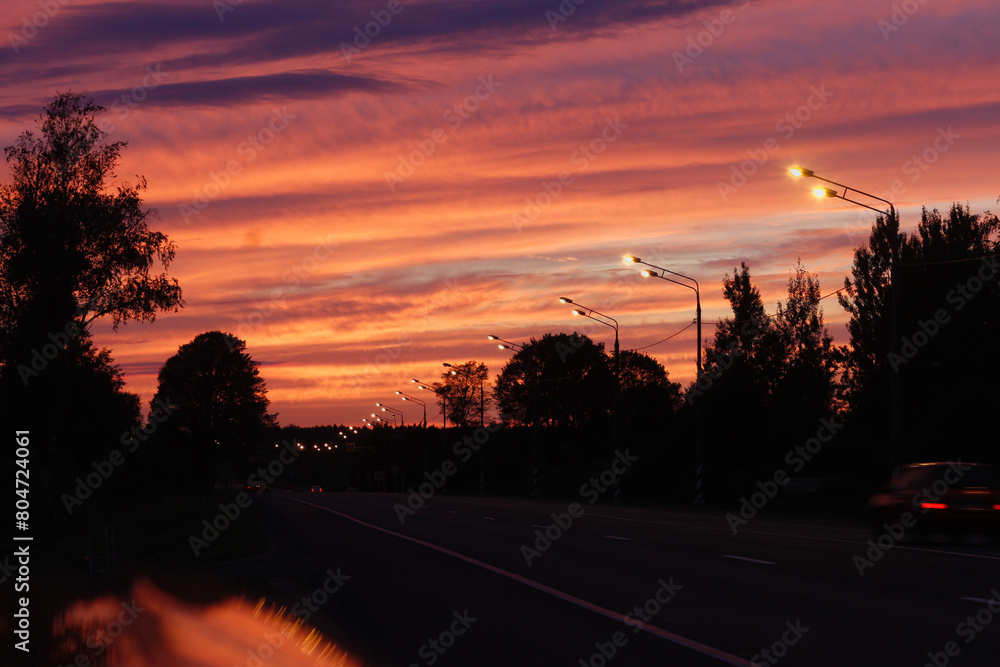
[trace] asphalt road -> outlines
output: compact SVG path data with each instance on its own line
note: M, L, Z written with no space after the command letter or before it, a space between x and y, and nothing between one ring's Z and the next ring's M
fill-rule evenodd
M844 522L754 518L733 533L724 512L696 509L642 509L570 503L435 496L413 513L398 510L407 496L386 494L271 492L259 500L267 511L270 546L254 567L286 605L312 596L311 622L372 666L613 665L800 665L1000 665L1000 548L993 544L919 543L881 539L888 550L870 554L872 533L866 526ZM337 592L315 596L325 583Z

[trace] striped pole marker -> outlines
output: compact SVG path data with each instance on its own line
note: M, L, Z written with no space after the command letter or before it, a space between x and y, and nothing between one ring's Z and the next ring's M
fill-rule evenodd
M697 465L696 474L696 496L693 501L693 504L698 505L703 505L705 502L702 491L703 475L703 465L700 460Z

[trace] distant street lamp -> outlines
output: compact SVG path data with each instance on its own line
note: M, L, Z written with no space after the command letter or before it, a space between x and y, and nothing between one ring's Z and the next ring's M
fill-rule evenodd
M888 217L889 228L892 235L890 241L891 252L889 277L891 344L889 352L898 354L899 335L898 330L898 288L896 279L900 253L897 214L892 202L877 196L847 186L816 175L812 170L801 167L794 167L788 170L793 177L811 177L844 189L843 193L831 188L823 187L813 188L813 193L819 197L839 198ZM894 372L890 374L890 444L893 468L900 462L901 452L901 441L899 431L899 374ZM850 191L883 203L890 208L886 211L852 199L847 196Z
M629 255L624 257L625 263L641 264L656 269L662 273L645 269L640 272L645 277L656 277L693 290L696 296L696 323L697 327L696 338L696 387L700 384L703 372L702 357L702 311L700 301L700 285L696 279L674 271L645 262L635 256ZM704 504L703 489L703 409L699 400L695 404L696 432L696 493L693 502L697 504ZM694 285L689 284L666 277L663 273L668 273L689 281Z
M388 422L386 420L379 416L375 413L370 414L375 420L377 422L385 422L387 426ZM392 415L390 412L390 416L392 417L392 422L395 427L396 424L395 415Z
M614 361L615 389L613 403L613 437L615 446L619 445L619 437L622 406L622 398L620 369L619 324L616 319L597 310L579 304L567 297L560 297L559 302L575 305L579 307L572 310L574 315L587 317L614 329L615 334L614 347ZM595 314L604 319L599 319Z
M405 426L404 422L403 415L402 411L385 405L377 401L376 406L381 408L383 412L388 412L393 415L393 420L395 424L395 415L399 414L400 420L399 426Z
M516 351L523 349L523 346L505 340L497 336L493 335L488 335L487 338L492 341L499 341L498 346L499 349L512 349Z
M445 430L447 427L447 420L446 407L447 403L445 394L441 394L442 402L443 426ZM413 383L417 385L419 389L433 391L428 384L424 383L419 380L415 379L411 379L411 383Z
M702 373L702 355L701 351L702 337L702 313L700 301L700 287L698 283L695 279L673 271L643 261L637 257L629 255L624 258L627 263L642 264L666 273L677 276L690 281L695 284L693 286L666 277L653 271L644 270L640 273L645 277L657 277L662 279L685 287L694 291L696 296L696 311L697 333L696 357L697 379L700 381Z
M426 428L426 403L423 401L400 391L394 392L401 397L403 401L411 401L415 402L419 404L423 407L423 428L427 429Z
M588 317L614 329L615 333L614 350L615 375L616 379L616 395L620 388L619 334L619 325L616 319L601 312L574 302L573 300L567 297L560 297L559 301L563 303L575 305L579 307L572 311L574 315ZM601 317L611 321L610 323L598 318L594 317L595 314Z

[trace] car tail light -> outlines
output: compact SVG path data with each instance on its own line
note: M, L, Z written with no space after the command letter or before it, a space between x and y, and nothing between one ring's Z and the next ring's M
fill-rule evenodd
M946 509L947 505L944 503L939 503L921 502L921 509Z
M993 508L995 510L1000 510L1000 504L996 504L998 505L994 505Z

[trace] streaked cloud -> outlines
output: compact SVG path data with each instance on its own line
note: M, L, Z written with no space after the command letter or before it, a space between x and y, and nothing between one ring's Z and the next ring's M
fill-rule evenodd
M921 206L945 208L956 199L984 211L1000 194L990 171L999 137L1000 92L986 84L1000 73L995 5L985 0L925 4L885 40L878 24L893 8L856 0L822 6L790 2L589 0L558 21L559 1L405 1L386 23L384 2L242 1L220 19L211 2L74 2L61 8L20 50L1 49L0 140L9 145L58 90L84 91L109 108L110 139L130 142L118 175L144 174L158 226L179 244L172 270L184 287L188 308L143 326L97 327L98 343L111 347L133 390L151 397L162 361L200 332L219 328L246 337L284 423L355 422L414 377L435 381L443 361L484 360L495 373L508 357L484 338L490 332L518 342L548 332L584 330L556 297L566 295L615 312L625 349L654 344L691 323L694 294L670 283L642 281L620 260L628 252L700 280L707 338L727 311L720 280L746 260L772 312L797 259L820 277L823 294L839 289L873 216L839 201L814 199L784 171L795 162L875 194L890 192L908 230L915 228ZM693 328L649 349L683 383L694 378L695 334ZM0 9L0 24L16 34L37 3L17 0ZM846 342L843 312L831 297L823 308L838 343ZM385 22L349 60L342 49L380 15ZM609 331L591 327L589 335L610 345ZM279 132L268 126L276 113L288 114ZM150 70L163 74L154 87L146 87ZM938 138L943 131L955 137L944 151ZM392 188L387 175L406 173Z

